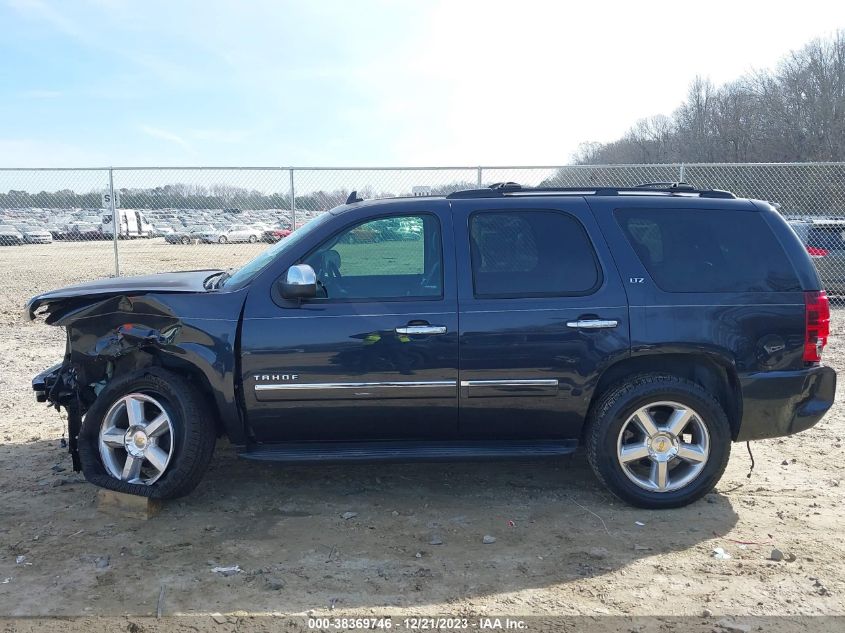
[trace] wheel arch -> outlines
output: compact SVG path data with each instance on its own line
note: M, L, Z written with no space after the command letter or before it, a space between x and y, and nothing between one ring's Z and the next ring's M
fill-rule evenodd
M178 375L184 378L204 396L216 404L208 409L212 416L217 437L227 436L233 441L238 441L242 433L240 419L233 423L227 421L221 413L228 412L228 404L221 397L219 389L215 389L209 376L210 368L204 368L181 355L172 354L162 349L148 348L133 350L121 357L115 364L115 372L112 379L143 369L161 369Z
M648 353L631 356L621 360L606 368L599 378L590 400L588 418L592 415L594 408L607 390L627 377L637 374L650 373L668 374L687 379L701 386L715 397L724 410L730 424L732 440L737 438L742 416L742 398L739 380L735 366L727 359L717 354L696 351L688 353L677 352L667 353ZM588 425L584 425L585 432Z

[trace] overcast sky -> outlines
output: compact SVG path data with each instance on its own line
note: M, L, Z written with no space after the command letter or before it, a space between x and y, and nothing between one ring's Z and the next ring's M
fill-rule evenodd
M340 0L281 1L165 0L0 0L0 166L221 165L527 165L567 163L579 142L614 140L639 117L671 112L683 98L692 77L700 73L719 83L776 63L788 50L845 25L845 1L804 0L799 3L766 1L624 2Z

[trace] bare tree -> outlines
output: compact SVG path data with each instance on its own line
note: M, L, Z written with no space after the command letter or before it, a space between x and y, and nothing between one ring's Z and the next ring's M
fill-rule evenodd
M845 161L845 31L838 31L831 38L814 40L799 50L790 52L775 69L757 72L718 87L706 78L698 76L691 82L687 97L671 116L660 115L637 121L623 137L610 143L582 143L572 158L579 164L601 164L680 162L744 162Z

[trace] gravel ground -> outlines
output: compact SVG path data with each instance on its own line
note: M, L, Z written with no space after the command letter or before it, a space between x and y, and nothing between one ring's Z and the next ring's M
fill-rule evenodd
M562 462L280 467L238 461L230 445L219 445L210 471L193 495L165 506L161 515L146 522L109 517L96 510L95 489L70 470L70 459L59 445L64 421L58 413L35 402L29 385L32 375L61 359L62 331L23 320L23 303L31 294L109 272L112 260L108 244L61 244L0 248L3 282L0 303L0 616L155 614L161 587L166 586L165 613L341 613L345 614L676 615L800 615L845 614L843 439L845 416L841 400L818 426L800 435L752 444L757 466L748 479L750 461L744 445L736 445L726 473L715 492L688 508L661 512L627 508L598 486L581 455ZM259 250L260 246L168 246L156 240L121 244L124 272L234 266ZM845 365L845 312L834 312L834 335L825 359L837 368ZM235 565L242 571L228 576L211 569ZM789 560L775 562L768 558L776 546ZM715 559L713 548L722 548L731 559Z

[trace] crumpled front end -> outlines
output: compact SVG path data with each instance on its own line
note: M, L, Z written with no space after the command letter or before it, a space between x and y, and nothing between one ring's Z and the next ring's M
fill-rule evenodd
M69 437L68 444L75 470L81 469L77 446L85 418L106 388L120 378L140 373L165 370L183 377L213 401L217 430L244 442L244 426L238 406L234 384L237 332L245 292L206 293L201 282L209 274L195 272L169 275L155 281L161 292L140 292L132 286L141 285L137 278L96 282L105 287L92 291L92 284L41 295L30 300L26 310L30 318L44 318L47 324L61 326L67 331L67 344L62 362L38 374L31 380L36 400L67 411ZM108 289L108 282L118 287Z
M82 412L77 379L69 361L67 355L64 361L55 365L35 376L32 381L32 387L38 402L48 402L57 409L65 408L68 415L68 449L71 456L74 471L79 472L81 468L77 439L82 423Z

